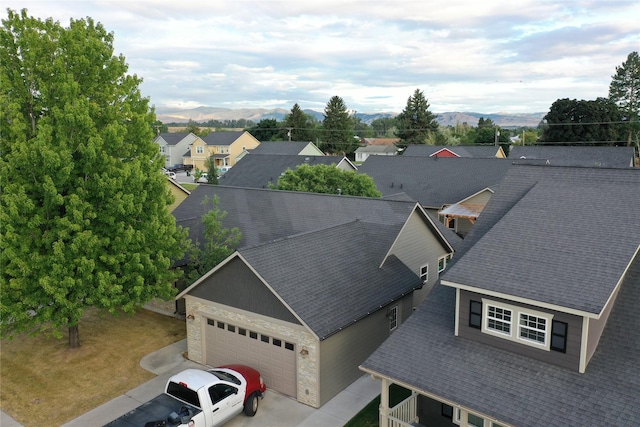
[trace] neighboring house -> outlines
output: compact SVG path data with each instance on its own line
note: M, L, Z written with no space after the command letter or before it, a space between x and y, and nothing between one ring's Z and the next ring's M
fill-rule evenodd
M192 133L162 133L155 138L154 141L159 147L161 153L165 158L165 162L164 167L168 168L172 166L185 164L185 154L188 158L190 147L199 137Z
M314 143L302 141L261 141L260 145L249 151L252 154L292 155L311 156L323 156L324 154Z
M361 144L365 146L368 145L383 145L394 146L399 143L400 143L401 139L399 138L361 138Z
M217 197L219 209L228 213L223 222L225 227L238 227L242 233L242 240L236 252L180 294L186 304L188 355L191 360L208 365L231 363L246 363L260 370L268 387L313 407L320 407L361 375L358 365L411 314L418 298L422 300L445 267L454 249L433 221L417 203L369 198L217 186L199 186L174 212L178 225L188 227L192 241L202 240L202 215L210 208L201 202Z
M310 156L274 154L256 154L252 151L251 153L245 156L231 169L226 173L220 177L219 182L222 185L238 187L261 188L269 188L269 184L277 184L278 179L289 169L293 170L298 166L305 164L314 165L320 164L329 165L335 165L338 169L356 171L356 167L345 157L335 156Z
M190 148L190 153L191 161L195 168L206 171L205 162L208 157L213 156L215 160L215 164L217 168L229 168L235 165L238 156L242 154L245 150L249 150L258 146L261 143L248 132L244 131L232 131L226 132L213 132L206 136L194 141Z
M525 161L532 164L545 164L555 166L572 166L595 167L620 168L634 167L635 154L634 147L602 146L562 146L556 145L550 146L539 145L535 146L512 146L509 156L509 159L515 162L521 162Z
M373 178L378 190L386 197L403 192L418 202L431 213L440 216L441 221L446 222L451 229L463 236L467 234L496 187L500 184L511 164L510 160L494 158L456 158L409 156L370 156L358 169L360 173L364 173ZM454 209L444 210L450 206L462 204Z
M168 178L167 180L168 182L169 188L174 198L173 203L169 207L169 212L173 212L177 206L185 200L190 193L190 191L185 188L176 181L172 179Z
M521 426L631 426L640 424L640 232L640 170L514 165L486 208L451 265L417 312L362 365L360 369L382 380L380 426ZM394 408L389 408L388 388L393 382L413 391L412 397Z
M417 144L407 146L403 153L404 156L435 157L475 158L505 158L507 157L502 147L498 146L467 145L445 146L440 146Z
M396 155L398 150L395 145L368 145L359 147L355 152L355 162L364 162L369 156L374 155L391 156Z

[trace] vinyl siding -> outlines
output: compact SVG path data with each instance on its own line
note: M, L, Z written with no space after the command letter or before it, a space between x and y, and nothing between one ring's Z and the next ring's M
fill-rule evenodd
M606 325L608 318L616 300L619 289L618 288L601 315L600 319L589 319L587 345L586 364L588 364L596 349L603 331Z
M286 307L239 258L234 258L188 293L191 295L207 300L292 323L300 324L296 317Z
M579 371L580 345L582 330L582 317L565 313L551 311L543 308L515 303L509 300L492 297L486 297L493 301L519 307L528 308L532 310L553 315L553 320L562 321L568 324L567 348L565 353L540 349L534 347L487 334L478 329L469 326L469 314L470 300L482 301L483 295L466 291L460 289L460 311L458 315L458 336L485 343L494 347L510 351L563 367Z
M334 335L320 342L320 405L324 404L361 376L362 372L358 368L364 361L390 334L387 314L388 308L398 305L399 324L412 313L412 300L410 295L397 302L381 309Z
M420 274L420 269L423 265L428 264L428 281L421 289L414 292L414 307L417 307L426 297L438 279L438 259L447 255L447 251L419 213L414 212L407 222L390 251L390 253L395 255L406 265L419 276Z

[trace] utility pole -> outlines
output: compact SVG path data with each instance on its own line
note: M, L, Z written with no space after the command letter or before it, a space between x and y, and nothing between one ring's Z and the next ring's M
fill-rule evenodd
M500 135L500 131L499 133L497 126L495 129L495 139L494 146L497 146L498 144L498 139Z
M291 142L291 132L293 128L287 128L288 130L287 137L288 135L288 141Z

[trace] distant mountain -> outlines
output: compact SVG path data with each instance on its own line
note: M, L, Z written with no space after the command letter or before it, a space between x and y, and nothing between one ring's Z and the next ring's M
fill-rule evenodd
M233 109L201 106L193 109L175 109L157 108L156 113L158 119L164 123L186 123L190 120L198 122L205 122L211 120L234 120L243 119L250 120L256 123L264 119L274 119L281 122L290 111L282 108L268 109L261 108L253 109ZM465 122L472 126L476 125L481 117L490 119L500 127L518 127L522 126L537 127L546 113L522 113L518 114L502 113L446 112L436 114L438 123L445 126L454 126ZM398 113L386 112L384 113L355 113L363 122L369 124L375 119L395 117ZM323 113L314 110L307 109L303 111L321 122L324 117Z

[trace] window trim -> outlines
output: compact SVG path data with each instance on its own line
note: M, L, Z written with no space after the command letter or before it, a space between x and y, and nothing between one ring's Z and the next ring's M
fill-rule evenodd
M419 268L419 276L422 281L423 284L426 284L428 282L429 270L429 265L430 264L426 263ZM424 269L424 274L423 272Z
M204 146L196 146L196 154L204 154Z
M551 327L554 315L550 313L546 313L523 307L513 305L484 298L482 298L482 332L497 337L544 350L550 351L551 335ZM528 338L520 337L520 318L521 314L535 317L545 319L545 326L544 335L545 339L544 343L539 342ZM489 306L511 311L510 332L508 333L499 331L488 327L488 318Z
M447 256L443 256L438 258L438 274L442 273L446 268L447 262ZM442 261L442 265L441 267L441 263Z
M552 320L551 330L550 335L550 350L559 352L566 353L567 346L568 332L568 322L561 321L557 320ZM555 347L553 344L553 340L554 336L561 336L564 341L564 347ZM555 328L556 324L564 324L564 334L554 333Z
M398 326L398 306L396 305L394 306L389 308L388 316L389 322L389 330L390 332L395 330Z
M470 300L469 309L469 327L482 330L483 316L483 305L481 301L474 300ZM479 312L474 312L473 308L475 302L479 307ZM472 324L472 319L474 315L479 316L477 324L474 321Z

